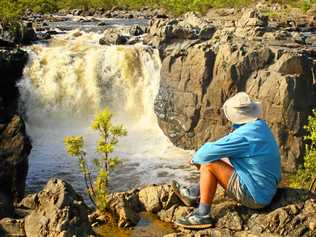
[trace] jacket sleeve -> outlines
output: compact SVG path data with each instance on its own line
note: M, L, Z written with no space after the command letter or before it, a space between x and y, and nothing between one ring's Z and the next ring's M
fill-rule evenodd
M214 142L210 142L206 143L201 147L198 150L195 154L192 159L193 163L202 164L209 163L220 159L226 157L233 159L235 157L248 156L249 147L249 143L245 137L239 136L233 133L232 133Z

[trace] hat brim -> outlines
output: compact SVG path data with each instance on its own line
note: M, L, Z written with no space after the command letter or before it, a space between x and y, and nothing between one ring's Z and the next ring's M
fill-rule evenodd
M252 122L258 119L262 112L262 107L260 102L252 102L246 110L241 108L237 108L233 106L232 102L233 101L229 99L224 103L223 108L226 118L230 121L235 124L242 124Z

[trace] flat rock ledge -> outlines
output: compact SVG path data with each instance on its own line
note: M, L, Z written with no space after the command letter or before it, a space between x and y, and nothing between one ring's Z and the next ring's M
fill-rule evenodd
M164 237L201 236L231 236L242 237L247 236L251 237L260 236L316 236L316 195L304 190L285 188L280 188L271 205L263 210L254 210L241 206L236 202L225 197L224 191L220 190L217 194L212 207L213 216L216 221L213 228L197 231L191 231L175 227L175 232ZM178 218L186 215L193 209L183 205L173 192L170 185L166 184L162 185L151 185L132 190L128 192L112 194L110 198L110 207L116 215L119 227L126 227L136 225L139 219L138 213L142 211L146 211L154 213L163 221L172 223Z
M226 198L222 189L217 192L212 208L212 212L215 223L212 228L198 231L193 231L175 227L175 233L166 235L166 237L201 236L229 236L242 237L247 236L251 237L262 236L297 236L316 237L316 195L304 190L285 188L280 188L271 205L263 210L252 210L242 206L230 199ZM96 224L104 222L105 218L88 208L80 195L75 192L71 185L60 179L51 179L41 192L28 195L16 206L14 218L4 218L0 220L0 236L41 237L61 237L74 236L78 237L95 236L91 227ZM136 225L140 219L139 213L144 211L154 213L161 221L172 223L177 219L188 214L193 208L184 206L175 194L169 184L149 185L125 192L110 194L109 199L109 208L119 227L131 227Z

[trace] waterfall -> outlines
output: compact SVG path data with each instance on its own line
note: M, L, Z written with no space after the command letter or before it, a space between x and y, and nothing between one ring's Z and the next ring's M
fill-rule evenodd
M171 178L191 179L190 168L185 166L189 153L173 146L160 130L153 108L154 100L159 88L160 76L160 59L157 51L141 44L130 46L105 46L97 44L100 36L96 33L85 33L78 31L73 31L68 34L56 37L47 44L36 44L27 48L30 58L24 72L24 77L19 83L21 112L26 116L27 130L33 141L33 150L30 156L30 169L28 179L29 188L33 191L43 184L51 177L61 177L71 182L75 187L83 192L82 180L77 178L80 174L75 160L67 158L63 145L63 137L69 135L84 135L86 139L86 148L90 158L94 158L98 155L95 151L96 134L89 126L91 120L97 111L108 105L114 114L114 122L123 124L127 128L129 135L121 139L116 152L124 160L124 164L118 170L113 181L113 190L122 190L143 184L170 181Z
M97 44L97 33L79 34L75 31L65 36L54 39L49 46L38 45L32 46L29 50L31 59L25 71L25 78L19 84L22 105L29 122L38 125L48 121L65 120L72 120L80 118L90 118L98 110L107 105L125 122L130 122L125 120L136 120L149 126L156 124L153 108L153 101L158 89L160 76L159 72L160 64L158 52L142 45L134 46L102 46Z

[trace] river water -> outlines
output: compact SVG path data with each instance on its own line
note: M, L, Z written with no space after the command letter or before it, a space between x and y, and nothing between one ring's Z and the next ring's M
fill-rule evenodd
M29 62L25 69L23 78L18 85L21 96L20 105L21 111L26 119L27 131L32 140L33 148L29 158L30 164L27 185L28 192L39 191L49 178L56 177L69 181L80 194L85 195L85 189L76 158L69 158L65 151L63 142L64 136L75 135L83 135L85 139L85 145L89 160L99 156L95 151L97 135L90 127L90 123L96 112L105 106L109 106L114 115L114 122L123 124L128 131L128 136L121 139L113 155L120 155L123 162L111 175L110 191L125 191L140 185L168 182L175 179L183 183L190 183L198 174L187 164L192 152L174 147L160 129L153 108L154 100L159 88L160 74L160 60L157 51L141 44L130 46L103 46L98 44L101 34L93 30L75 29L76 23L72 21L70 30L65 34L58 35L49 41L36 44L26 48L30 56ZM67 21L61 24L67 25Z

